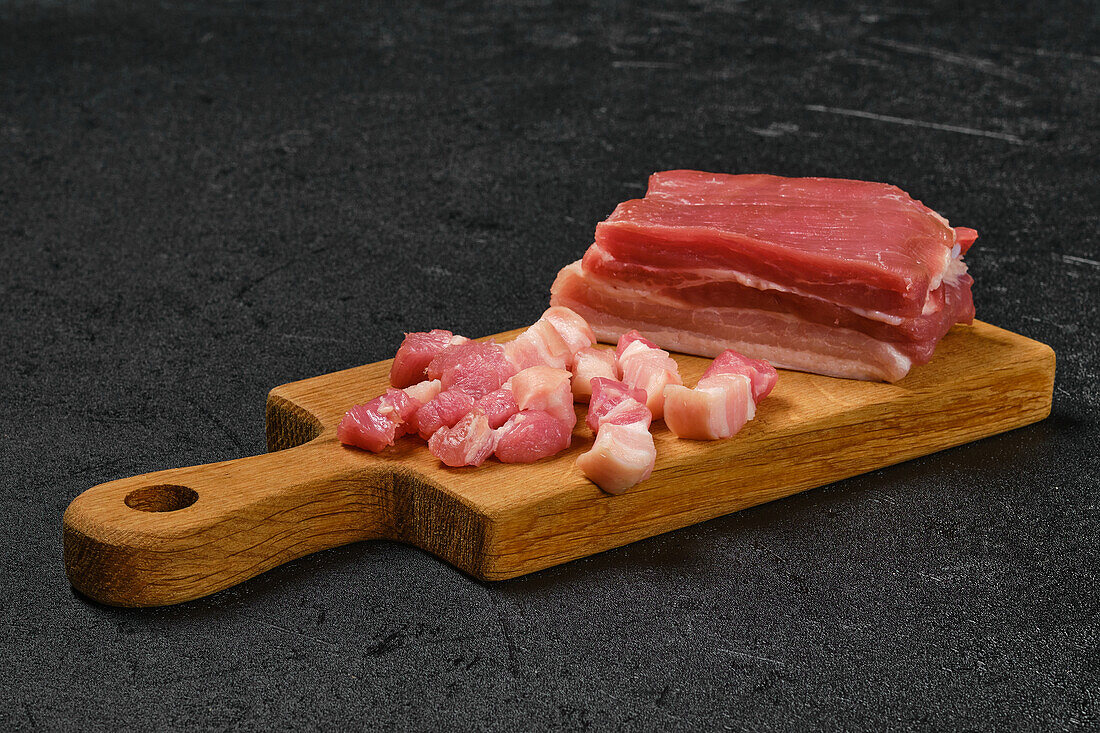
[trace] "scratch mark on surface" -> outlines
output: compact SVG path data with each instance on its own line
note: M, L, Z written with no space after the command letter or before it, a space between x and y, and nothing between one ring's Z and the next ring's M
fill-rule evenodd
M213 413L200 403L196 403L197 409L226 436L227 436L235 448L242 456L250 454L248 450L237 436L219 419Z
M680 69L683 65L672 62L645 61L614 61L611 65L615 68L632 68L655 69Z
M313 249L308 253L289 260L253 278L248 279L237 291L234 297L235 300L241 300L245 294L274 275L298 263L307 259L311 256L315 256L331 248L331 246L323 246Z
M295 630L287 629L259 619L253 619L255 622L286 634L297 635L325 645L331 648L339 648L337 644L324 639L300 632Z
M1011 46L995 45L991 48L998 50L1007 50L1019 53L1024 53L1040 57L1057 58L1078 61L1083 61L1100 64L1100 56L1071 52L1058 51L1045 49L1022 46Z
M276 335L282 338L295 340L299 340L311 342L338 343L342 344L346 342L339 339L306 335L302 334L286 333L277 333Z
M780 122L773 122L766 128L747 127L749 131L763 137L780 137L785 135L798 133L800 128L796 124Z
M1040 81L1035 77L1020 73L984 58L951 52L929 46L911 44L880 38L870 38L870 42L876 45L905 53L924 56L943 62L962 66L983 73L1027 86L1032 87L1038 86Z
M1093 260L1086 258L1069 255L1062 255L1061 257L1063 261L1069 264L1085 264L1096 268L1100 268L1100 261Z
M828 107L820 105L806 105L805 108L810 111L834 114L914 127L918 127L996 139L1019 145L1026 145L1030 144L1015 135L946 124L911 119L847 109Z
M755 655L740 651L720 647L716 647L717 650L733 655L765 662L773 664L782 667L788 666L786 664L777 660L763 656Z
M434 265L416 265L417 268L426 274L438 277L449 277L454 276L453 272L441 266L432 264Z

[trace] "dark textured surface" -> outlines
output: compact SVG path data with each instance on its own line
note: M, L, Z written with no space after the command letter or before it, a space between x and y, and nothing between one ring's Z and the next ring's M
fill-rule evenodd
M1100 270L1097 118L1100 114L1100 37L1095 3L890 6L698 2L686 5L559 7L543 3L378 7L357 3L227 2L0 5L0 441L3 561L0 565L0 727L82 730L310 727L526 729L1093 729L1100 721L1097 681ZM476 336L530 323L544 307L553 273L589 245L594 225L620 200L639 194L649 171L671 167L853 177L894 182L982 237L970 257L980 318L1051 344L1060 358L1053 416L1044 423L514 581L484 586L415 549L386 543L359 544L303 559L212 598L168 609L131 611L96 606L72 595L61 568L60 514L83 488L117 477L262 451L264 394L277 384L390 356L404 331L440 326Z

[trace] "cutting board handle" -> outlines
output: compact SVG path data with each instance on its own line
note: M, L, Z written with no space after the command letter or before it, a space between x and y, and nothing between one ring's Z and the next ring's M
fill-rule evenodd
M63 517L64 555L67 575L75 588L95 600L112 605L133 606L165 605L204 596L298 557L351 542L387 536L386 506L396 473L379 460L365 460L364 453L344 448L333 440L316 439L297 447L237 460L155 472L105 483L85 491L70 504Z

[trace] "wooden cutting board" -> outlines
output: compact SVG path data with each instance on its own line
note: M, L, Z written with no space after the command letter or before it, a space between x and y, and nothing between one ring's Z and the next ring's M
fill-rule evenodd
M704 442L679 440L658 423L653 427L658 456L652 477L621 496L609 496L587 481L573 463L593 442L581 413L570 450L532 465L507 465L491 460L479 468L450 469L431 457L422 441L408 438L378 455L339 445L334 432L345 410L384 391L391 362L385 361L276 387L267 398L267 454L195 467L172 469L109 482L89 489L72 501L63 518L65 568L74 587L97 601L122 606L152 606L176 603L208 595L306 554L360 540L384 538L413 543L484 581L514 577L1041 420L1051 409L1055 356L1048 346L979 321L971 326L956 326L940 344L933 361L896 384L858 382L781 370L777 388L760 406L756 418L731 440ZM686 384L693 385L710 360L674 354ZM520 331L495 336L503 342Z

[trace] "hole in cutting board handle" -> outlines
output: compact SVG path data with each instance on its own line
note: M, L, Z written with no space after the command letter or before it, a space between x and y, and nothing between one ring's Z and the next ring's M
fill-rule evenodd
M197 492L190 488L178 485L165 484L143 487L135 490L126 495L124 500L126 505L133 509L148 512L168 512L181 510L194 504L198 498Z

